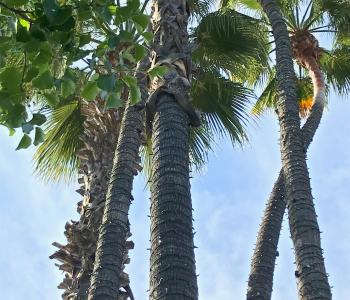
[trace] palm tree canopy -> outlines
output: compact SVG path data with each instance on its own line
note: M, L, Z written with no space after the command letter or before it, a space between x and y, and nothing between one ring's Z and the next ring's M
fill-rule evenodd
M248 76L246 65L259 62L267 59L266 47L262 47L266 42L266 37L256 34L259 22L253 18L231 11L227 13L222 11L206 15L194 30L191 39L194 46L193 57L195 66L193 74L193 81L191 94L193 106L202 113L202 120L203 126L199 129L192 129L191 136L190 150L192 162L195 169L199 169L204 163L217 138L228 136L233 143L242 144L246 139L245 126L248 120L246 109L249 102L254 97L252 92L242 84L243 78ZM62 176L69 179L76 169L77 163L76 152L79 147L79 137L71 138L66 134L65 129L74 126L81 126L70 132L82 134L83 130L83 122L77 122L72 118L67 118L60 122L54 117L58 112L51 112L53 117L49 117L48 136L60 135L60 138L51 138L46 140L38 150L35 156L36 169L47 179L58 179ZM242 40L245 46L237 42L232 42ZM71 151L68 153L61 153L66 149ZM237 82L230 80L230 78L236 78ZM78 114L79 110L74 110Z
M293 36L304 32L316 36L323 33L329 34L334 42L331 49L328 50L317 44L320 54L319 62L321 69L324 73L328 84L340 95L344 95L349 92L350 74L350 2L345 0L344 1L328 0L295 0L291 1L283 0L278 0L279 4L291 36ZM266 109L275 107L276 100L276 85L274 72L271 67L266 67L265 70L269 70L268 75L261 73L262 77L265 82L263 90L256 104L253 109L253 113L257 114L261 113ZM307 73L300 65L297 69L298 100L301 106L306 105L312 105L312 101L308 101L312 95L312 86L307 78ZM230 0L228 1L222 1L222 5L228 9L238 9L242 8L254 15L260 17L261 22L265 22L266 18L262 13L262 9L258 1L242 0ZM272 44L273 40L268 43Z

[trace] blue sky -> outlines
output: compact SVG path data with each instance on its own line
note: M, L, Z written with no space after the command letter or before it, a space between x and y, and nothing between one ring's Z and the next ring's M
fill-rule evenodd
M274 116L270 114L261 119L259 123L250 128L250 144L241 149L233 149L228 143L222 142L215 155L211 155L209 164L203 174L194 174L192 189L195 223L195 243L198 247L196 254L200 296L202 300L216 299L221 300L244 299L251 257L264 206L280 168L280 160L278 144L278 127ZM63 231L66 220L78 218L75 207L80 196L74 192L78 185L74 182L69 185L45 184L32 174L31 151L14 151L20 137L8 137L6 130L0 128L0 238L0 286L3 299L12 300L60 299L61 291L55 289L63 276L47 257L55 250L50 243L54 241L64 243ZM350 257L348 253L350 245L350 197L350 159L349 152L350 144L349 131L350 102L333 96L316 137L309 151L308 162L317 212L322 233L322 244L325 251L326 265L333 288L334 299L348 299L350 295ZM144 180L139 176L136 180L131 218L133 237L136 247L131 253L131 263L128 267L132 280L132 287L137 300L146 300L148 286L149 226L149 197L144 188ZM277 261L273 300L292 300L296 299L292 244L289 238L288 226L285 222L279 247L280 256Z

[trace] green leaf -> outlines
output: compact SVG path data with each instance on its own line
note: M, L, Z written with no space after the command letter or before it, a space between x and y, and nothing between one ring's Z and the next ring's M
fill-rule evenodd
M23 122L25 121L26 113L25 106L21 104L18 103L13 106L12 106L6 121L8 127L15 128L20 127Z
M135 104L141 101L141 93L139 87L137 85L133 85L131 86L130 87L130 94L131 104Z
M137 44L133 47L135 48L135 52L134 57L137 62L144 58L144 57L146 53L146 49L142 46Z
M45 115L38 113L34 113L32 118L29 123L32 123L30 124L40 126L46 122L46 120L47 120Z
M28 134L32 131L34 127L33 126L30 122L25 122L27 123L24 123L21 125L23 133Z
M16 7L21 6L27 4L28 1L26 0L5 0L2 2L4 2L10 6L12 6Z
M95 81L90 81L88 82L87 82L82 91L81 95L84 99L88 101L92 101L95 100L100 91L100 89Z
M57 4L55 0L44 0L43 3L45 13L52 25L61 25L65 23L72 15L72 7L67 5L62 7L61 7Z
M53 107L57 105L59 101L59 100L58 96L56 92L53 92L49 93L44 93L44 98L45 96L46 100L50 107Z
M40 127L36 127L35 130L35 135L33 144L36 146L43 142L44 142L44 138L45 136L44 132Z
M136 61L133 55L129 52L131 50L126 50L126 51L122 53L122 57L126 59L127 60L132 63L136 63Z
M30 24L27 20L20 18L19 19L19 23L20 25L28 30L30 29Z
M134 85L137 85L137 79L134 77L126 75L127 76L123 76L122 79L128 87L130 87Z
M73 94L74 94L76 87L75 83L72 80L68 79L63 79L61 83L61 95L65 98Z
M41 74L36 78L33 81L33 86L41 90L49 89L53 86L54 82L53 78L50 71L48 70L47 70Z
M0 75L0 81L3 88L10 92L18 91L20 88L21 81L22 75L20 71L15 67L7 67Z
M0 53L6 54L6 50L7 51L13 47L13 42L12 37L8 37L0 36Z
M154 79L152 78L159 76L157 77L161 77L163 76L167 73L168 69L166 66L157 66L155 67L154 67L148 71L148 73L151 78L152 81Z
M38 69L34 67L30 67L28 70L24 80L25 82L29 82L39 74L39 70Z
M105 106L107 108L118 108L123 106L123 103L120 97L117 93L111 93L108 97Z
M51 62L52 58L52 51L50 46L48 43L44 43L41 48L39 53L35 58L33 61L34 64L43 65L48 63Z
M7 128L9 129L9 136L14 136L15 132L16 133L15 129L11 128Z
M31 145L32 141L32 140L29 135L25 134L24 134L17 147L16 150L25 149L29 147Z
M108 75L100 75L97 81L97 86L101 89L105 91L109 92L113 91L115 86L116 78L114 74L110 74Z
M108 46L113 49L119 44L120 40L118 36L112 35L114 36L110 36L108 39Z
M154 37L153 33L151 32L145 32L141 33L141 34L145 40L145 41L149 43L150 41L151 43Z
M125 31L120 31L119 35L120 41L125 42L132 42L134 37L134 36L131 32Z
M137 25L139 26L138 30L142 32L147 26L149 22L149 16L142 14L138 15L136 15L132 17L133 22L134 20L135 25Z
M109 5L108 8L109 13L113 15L116 14L117 10L117 6L115 5Z
M81 47L89 43L90 43L91 39L91 35L89 34L82 34L81 36L80 34L79 43L79 47Z

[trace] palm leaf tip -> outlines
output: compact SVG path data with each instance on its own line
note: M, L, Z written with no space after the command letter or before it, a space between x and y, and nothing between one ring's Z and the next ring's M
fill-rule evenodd
M84 118L81 113L78 101L74 101L56 108L50 113L47 124L45 129L46 133L45 140L38 148L33 158L35 168L35 172L40 177L46 181L71 180L75 174L79 164L79 159L76 152L82 147L82 142L80 139L84 131Z
M241 144L245 142L247 138L245 131L248 120L248 115L246 109L253 96L252 92L238 83L235 83L224 77L214 70L205 70L205 72L197 73L193 81L192 90L192 98L193 104L201 113L208 130L212 131L217 136L222 137L229 136L233 144L237 143Z

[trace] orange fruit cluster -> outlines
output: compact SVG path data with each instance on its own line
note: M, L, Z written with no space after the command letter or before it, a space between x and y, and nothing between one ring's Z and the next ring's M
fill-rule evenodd
M302 99L299 102L299 111L300 115L302 118L306 118L308 115L312 107L314 101L313 100L313 96L310 96L310 97Z

